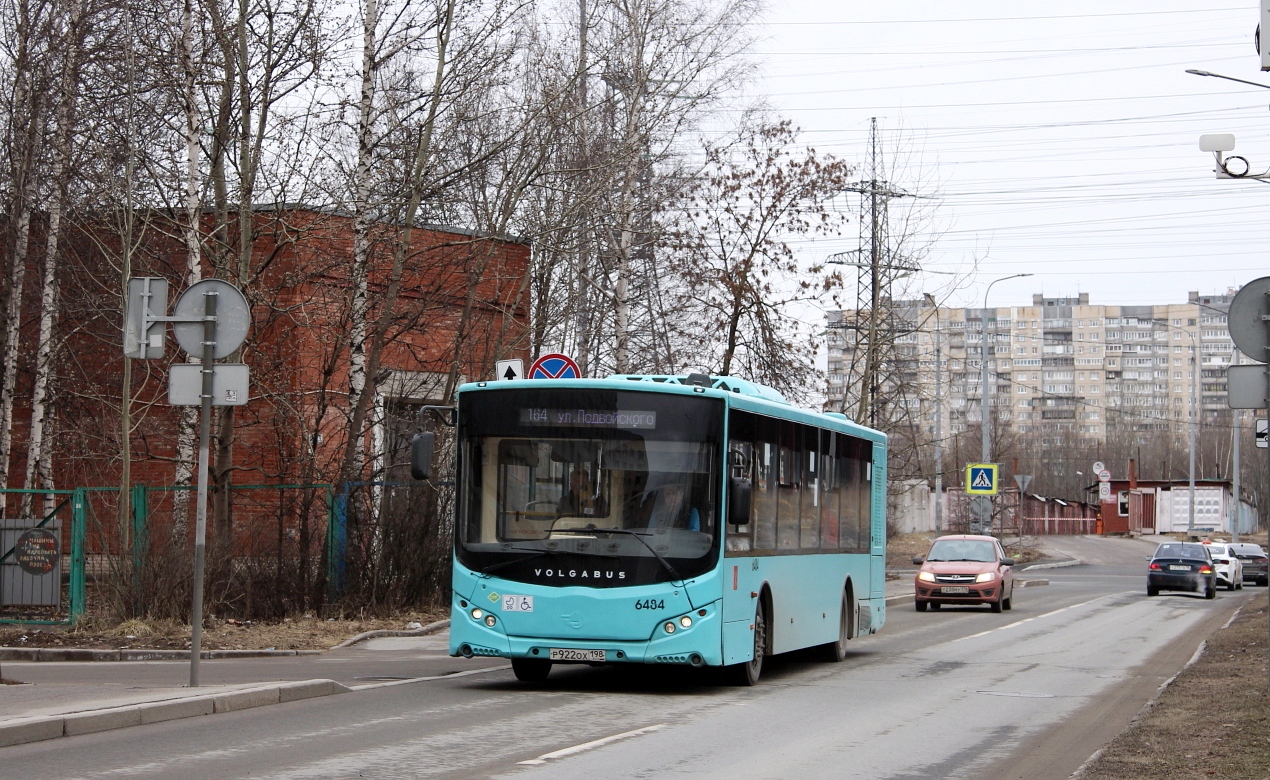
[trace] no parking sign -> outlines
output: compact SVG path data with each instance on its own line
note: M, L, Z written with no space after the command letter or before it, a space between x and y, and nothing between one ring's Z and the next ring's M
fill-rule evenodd
M576 362L569 356L557 353L552 353L540 357L532 364L527 375L528 379L574 379L581 378L581 372Z

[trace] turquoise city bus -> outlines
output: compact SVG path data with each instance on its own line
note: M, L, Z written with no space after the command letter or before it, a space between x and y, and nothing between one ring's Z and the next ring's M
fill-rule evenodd
M742 685L757 683L765 656L817 645L827 659L842 660L850 638L879 630L884 624L886 436L839 416L794 408L772 389L734 377L616 376L606 379L503 381L464 384L457 397L456 513L450 637L451 655L508 657L519 680L542 681L555 663L635 663L725 666ZM415 449L418 475L429 470L430 446Z

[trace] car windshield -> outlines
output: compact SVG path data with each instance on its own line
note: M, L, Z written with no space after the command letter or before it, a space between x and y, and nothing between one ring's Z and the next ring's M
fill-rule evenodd
M982 540L937 540L933 545L927 557L927 561L958 561L991 562L996 560L995 546L993 542Z
M1198 544L1187 544L1179 543L1173 544L1167 543L1159 546L1154 556L1156 558L1202 559L1208 559L1209 555L1206 546Z
M637 559L624 585L687 576L711 566L717 552L718 502L721 468L721 402L700 397L636 392L563 390L501 391L472 394L461 401L462 490L458 534L460 558L477 571L499 566L499 576L518 577L515 559L537 560L537 566L575 566L580 558Z

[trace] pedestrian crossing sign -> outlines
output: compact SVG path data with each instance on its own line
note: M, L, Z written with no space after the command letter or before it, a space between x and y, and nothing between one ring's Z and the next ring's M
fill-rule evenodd
M998 495L998 479L999 471L998 464L980 464L970 464L966 465L965 492L969 495Z

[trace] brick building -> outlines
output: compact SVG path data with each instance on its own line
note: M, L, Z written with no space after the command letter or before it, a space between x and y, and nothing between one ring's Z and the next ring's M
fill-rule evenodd
M258 211L249 277L241 284L252 306L253 326L241 359L251 367L251 400L233 413L232 468L220 476L225 485L289 485L333 482L344 448L348 416L348 357L352 220L346 215L297 206ZM416 227L401 258L401 292L391 315L365 449L370 473L381 479L399 456L401 430L413 421L413 410L423 403L443 403L458 381L490 375L495 359L524 355L528 317L527 275L531 248L521 240L482 236L455 227ZM123 396L122 313L118 239L104 223L68 232L63 263L58 331L61 338L53 387L53 471L57 487L119 486L122 466L121 400ZM167 364L185 358L170 336L164 360L132 361L131 482L169 488L174 482L179 409L166 405ZM19 364L10 486L20 487L25 465L38 305L38 262L32 261L24 297L23 356ZM143 220L131 276L166 276L173 290L169 308L183 288L184 251L179 226L162 216ZM294 536L286 521L288 497L281 491L257 491L234 508L233 543L253 547L253 537ZM375 226L370 279L369 320L381 315L392 270L396 225ZM151 520L162 523L172 502L170 493L153 502ZM101 524L110 521L112 494L102 493L95 515ZM278 521L253 529L253 516ZM204 276L236 277L204 267Z

